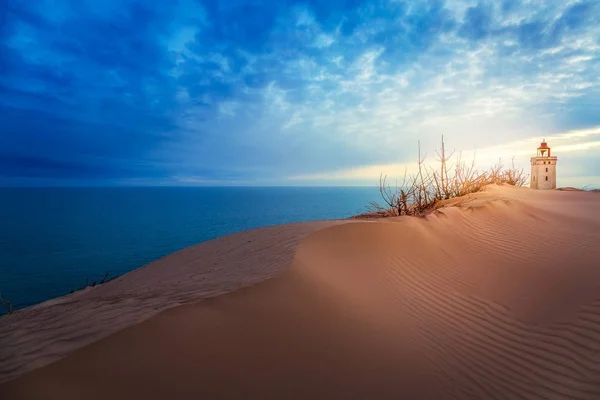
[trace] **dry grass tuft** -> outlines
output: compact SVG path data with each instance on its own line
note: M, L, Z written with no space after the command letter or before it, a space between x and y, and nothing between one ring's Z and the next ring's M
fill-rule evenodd
M0 303L2 303L5 307L7 309L7 313L10 315L13 311L13 307L12 303L8 300L3 298L0 292Z
M515 186L522 186L527 183L528 177L522 169L515 168L513 160L510 167L503 167L501 163L496 164L486 171L479 171L475 169L475 159L469 165L463 160L460 153L456 156L454 164L450 164L455 152L446 153L444 140L442 135L441 148L436 153L437 168L425 165L426 156L421 156L420 141L418 145L418 172L413 175L409 175L405 172L401 185L393 189L388 185L386 176L381 175L378 187L383 203L371 202L367 207L368 212L388 216L398 216L402 215L421 216L427 212L433 210L440 201L462 196L480 191L487 185L494 184L507 184Z

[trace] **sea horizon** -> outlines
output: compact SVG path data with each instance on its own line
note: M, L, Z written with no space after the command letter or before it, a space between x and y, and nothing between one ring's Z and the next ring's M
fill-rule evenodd
M94 281L100 282L106 273L111 277L119 276L181 249L226 235L266 226L318 220L347 218L362 212L370 201L377 200L378 193L375 185L369 186L101 186L81 187L0 187L0 216L5 223L0 227L0 291L3 297L11 301L16 309L31 306L68 293Z

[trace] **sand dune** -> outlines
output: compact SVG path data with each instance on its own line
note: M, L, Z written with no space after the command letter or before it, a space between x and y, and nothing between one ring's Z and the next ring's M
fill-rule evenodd
M212 240L174 253L100 286L55 299L21 310L6 318L0 318L0 383L11 379L60 359L73 351L126 327L142 321L168 308L229 292L267 279L279 274L291 264L297 244L306 236L314 231L341 223L346 221L321 221L315 222L275 226L252 230Z
M256 251L243 265L261 278L284 271L276 278L215 297L170 309L76 351L57 362L0 385L0 397L9 399L236 398L553 399L600 399L600 194L570 191L535 191L524 188L490 186L482 193L448 201L445 207L423 219L405 217L316 228L295 245L295 254L266 275L258 265L278 247ZM166 278L171 267L174 259L160 265ZM220 264L237 257L239 263L241 254L224 254ZM235 276L241 273L222 270L210 279L229 273ZM162 291L155 281L150 286L157 296ZM131 281L121 288L125 292L136 280ZM265 245L279 235L274 232ZM26 322L22 317L13 327Z

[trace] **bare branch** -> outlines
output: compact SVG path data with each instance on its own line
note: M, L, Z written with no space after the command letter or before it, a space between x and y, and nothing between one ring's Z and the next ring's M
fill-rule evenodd
M7 310L9 315L12 314L13 310L13 307L12 302L8 300L3 298L1 292L0 293L0 300Z
M420 142L418 140L417 157L417 174L409 175L406 168L401 185L392 190L387 183L387 176L381 175L378 187L384 206L371 202L368 209L380 213L384 212L390 215L411 215L418 216L434 208L437 202L479 191L489 184L508 184L521 187L527 183L528 177L522 169L517 169L514 164L514 157L509 168L504 168L501 160L486 171L480 172L475 167L475 156L468 165L463 158L461 151L457 154L455 150L447 154L443 135L441 141L441 148L435 151L436 159L440 164L438 168L425 165L426 155L422 156ZM455 157L456 161L452 165L450 161Z

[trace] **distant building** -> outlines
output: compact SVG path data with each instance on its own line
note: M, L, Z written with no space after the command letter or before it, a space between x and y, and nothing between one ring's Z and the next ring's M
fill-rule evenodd
M549 147L544 139L537 151L537 156L531 158L531 172L530 187L534 189L546 190L547 189L556 189L556 170L557 156L551 156L551 148Z

